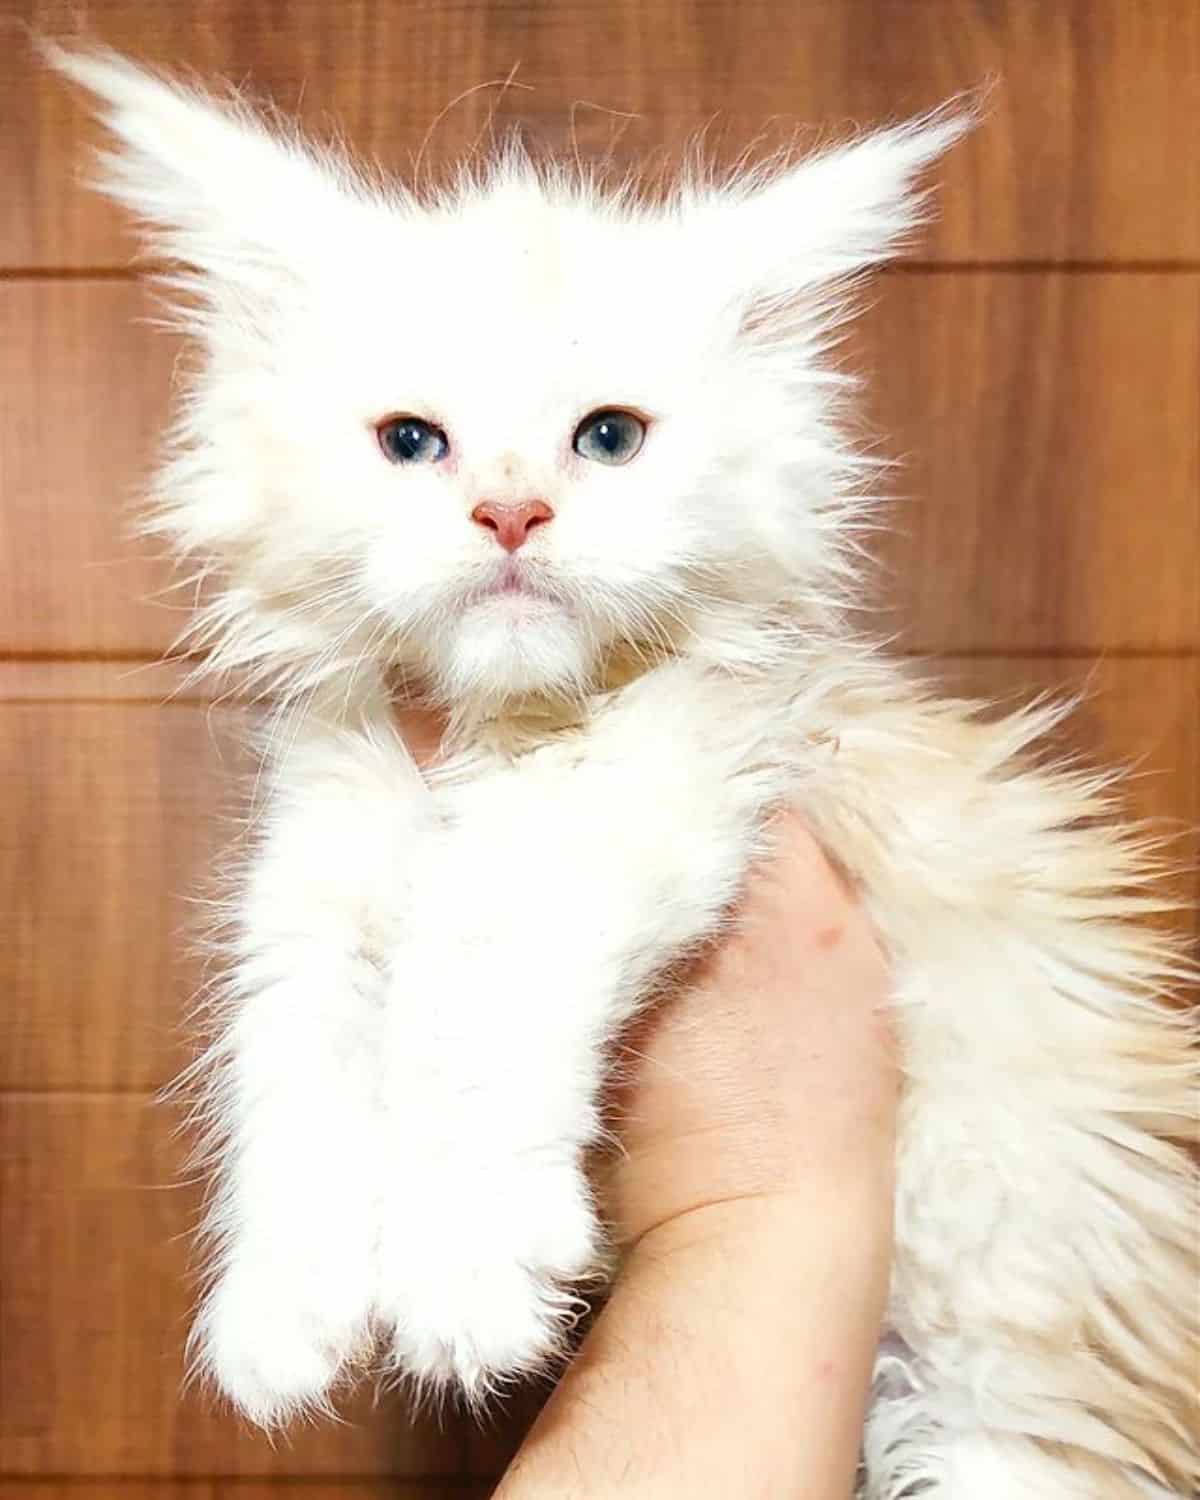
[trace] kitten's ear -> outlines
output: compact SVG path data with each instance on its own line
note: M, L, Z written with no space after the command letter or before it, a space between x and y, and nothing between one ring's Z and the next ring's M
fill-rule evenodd
M47 63L92 94L117 145L100 153L96 186L136 214L151 252L193 268L199 276L179 278L196 287L246 292L265 291L282 271L295 270L315 248L313 241L329 235L366 195L361 183L339 157L304 146L295 132L267 122L234 95L219 100L197 88L157 75L108 50L68 50L52 43L40 44Z
M847 278L897 252L923 218L927 194L914 189L921 173L974 125L977 111L973 103L957 101L928 116L882 130L783 167L753 170L720 190L706 208L722 225L717 237L723 266L736 269L741 282L738 292L752 306L786 302Z

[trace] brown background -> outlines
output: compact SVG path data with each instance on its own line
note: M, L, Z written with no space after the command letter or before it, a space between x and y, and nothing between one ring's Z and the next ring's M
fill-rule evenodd
M160 598L166 566L120 530L165 410L175 348L140 321L149 307L119 217L73 182L93 133L77 103L31 67L19 22L63 32L82 14L91 34L149 59L247 79L323 131L335 117L359 147L403 168L440 110L466 87L521 69L498 115L520 115L540 138L623 152L671 148L705 125L717 152L787 139L802 121L842 127L914 111L997 75L988 121L941 172L940 214L917 259L885 275L846 359L875 378L867 414L898 458L896 531L885 542L887 616L902 649L937 655L956 684L1005 695L1033 686L1090 683L1076 739L1138 765L1130 796L1143 813L1192 823L1200 810L1200 500L1198 496L1200 309L1200 7L1192 0L679 0L325 0L109 0L86 7L3 0L0 6L0 879L0 1115L3 1292L0 1361L0 1500L52 1500L94 1489L151 1500L252 1498L293 1475L311 1500L349 1494L415 1497L485 1493L517 1423L480 1438L459 1423L410 1425L397 1401L358 1402L347 1425L300 1432L274 1447L178 1386L196 1185L180 1184L171 1113L151 1100L183 1055L176 1029L197 970L181 957L187 895L214 844L213 816L236 756L227 710L184 695L164 704L172 669L152 665L183 617ZM435 162L481 138L495 91L463 100L432 138Z

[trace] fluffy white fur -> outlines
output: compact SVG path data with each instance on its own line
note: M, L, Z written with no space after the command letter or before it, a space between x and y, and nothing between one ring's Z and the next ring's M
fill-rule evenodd
M739 887L771 806L791 798L858 882L893 958L906 1068L893 1299L864 1446L869 1500L1131 1500L1190 1493L1196 1470L1196 1186L1182 1142L1195 1136L1196 1067L1189 1021L1165 999L1187 968L1177 949L1138 920L1155 902L1147 843L1111 824L1108 778L1030 759L1056 709L997 717L936 696L852 630L858 527L872 470L839 434L840 381L820 364L851 280L900 244L919 214L912 181L964 128L954 112L885 130L815 157L717 182L695 167L659 201L507 148L426 201L302 144L282 122L151 75L109 54L53 54L55 64L98 97L117 142L102 183L141 218L201 353L160 482L156 525L213 580L199 630L213 661L271 692L279 706L265 745L268 798L238 896L224 1028L205 1064L220 1171L208 1226L216 1253L194 1340L200 1365L249 1417L269 1425L316 1407L381 1344L394 1370L477 1397L559 1348L577 1280L596 1265L601 1236L579 1163L594 1139L605 1048L667 962L711 932ZM516 557L541 597L479 598L504 555L469 515L480 499L532 497L555 509ZM390 699L407 686L450 706L457 754L433 786L423 783L393 728ZM616 404L653 418L643 451L625 468L585 463L569 447L581 415ZM392 411L431 417L451 436L450 461L401 469L383 461L371 424Z

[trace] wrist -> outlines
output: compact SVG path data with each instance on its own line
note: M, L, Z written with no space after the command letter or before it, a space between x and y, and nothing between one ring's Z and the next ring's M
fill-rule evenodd
M669 1218L649 1225L623 1248L621 1278L638 1277L667 1260L719 1258L735 1269L752 1264L764 1268L777 1263L772 1272L788 1282L798 1278L807 1282L820 1262L845 1263L857 1279L869 1263L890 1261L893 1223L893 1184L890 1172L862 1170L836 1178L830 1176L797 1188L697 1204Z
M818 1160L775 1161L751 1141L742 1151L732 1150L728 1141L718 1142L711 1152L701 1145L682 1153L669 1144L660 1152L651 1146L613 1162L601 1179L601 1189L616 1242L624 1260L647 1239L663 1243L713 1231L718 1225L731 1233L751 1232L753 1226L783 1239L809 1231L814 1221L836 1226L838 1235L854 1231L864 1235L890 1237L894 1192L894 1142L888 1130L880 1128L869 1141L864 1136L842 1151L823 1150Z
M886 1294L890 1253L890 1197L862 1181L841 1192L772 1195L701 1205L647 1230L629 1250L611 1297L498 1493L506 1500L681 1500L698 1494L802 1494L837 1498L850 1494L867 1391Z

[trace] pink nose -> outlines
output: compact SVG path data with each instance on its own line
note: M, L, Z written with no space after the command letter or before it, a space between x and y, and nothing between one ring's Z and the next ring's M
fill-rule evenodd
M471 513L471 517L478 525L493 532L499 545L511 554L526 542L530 530L553 519L554 513L551 507L539 498L510 504L496 501L484 501L477 505Z

